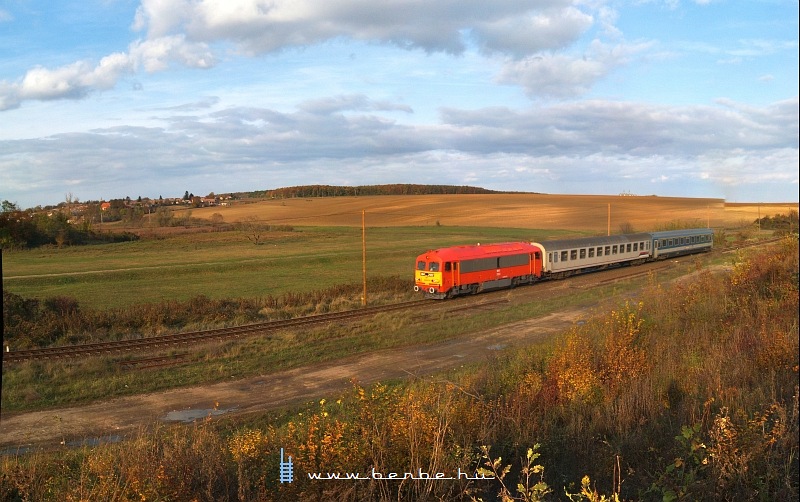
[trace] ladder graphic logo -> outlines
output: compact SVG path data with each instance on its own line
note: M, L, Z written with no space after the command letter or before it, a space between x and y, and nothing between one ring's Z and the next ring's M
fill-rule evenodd
M290 456L288 457L288 461L284 461L284 450L285 449L281 448L280 453L280 473L279 478L281 483L293 483L293 470L292 457Z

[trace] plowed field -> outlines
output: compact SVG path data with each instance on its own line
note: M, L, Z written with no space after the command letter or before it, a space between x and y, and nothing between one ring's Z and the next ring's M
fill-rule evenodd
M637 231L657 230L676 222L687 222L703 226L735 228L751 223L757 218L797 210L798 204L730 204L721 199L676 198L648 196L595 196L528 194L489 194L485 195L417 195L278 199L255 201L234 201L231 205L196 209L192 210L193 217L210 219L212 214L217 213L228 223L251 219L276 225L360 226L364 210L367 226L426 226L430 225L565 229L583 233L606 233L609 227L614 234L625 224Z

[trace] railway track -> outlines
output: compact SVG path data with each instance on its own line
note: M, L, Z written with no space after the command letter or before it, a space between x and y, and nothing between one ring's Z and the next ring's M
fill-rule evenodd
M65 346L11 351L3 354L4 363L38 360L63 359L112 353L137 352L175 346L234 338L290 328L353 320L381 313L419 307L421 303L428 303L428 300L414 300L395 304L370 307L349 311L320 314L289 319L263 322L239 326L132 339Z

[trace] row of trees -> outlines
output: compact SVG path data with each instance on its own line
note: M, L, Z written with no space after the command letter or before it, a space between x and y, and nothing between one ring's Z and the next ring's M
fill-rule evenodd
M255 197L288 198L299 197L365 196L370 195L410 195L439 194L479 194L502 193L478 187L464 186L435 185L399 184L388 184L384 185L348 186L311 185L288 187L271 190L252 192L248 195Z

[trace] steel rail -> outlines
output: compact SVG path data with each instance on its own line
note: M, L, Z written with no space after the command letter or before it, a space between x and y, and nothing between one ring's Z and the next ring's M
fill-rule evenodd
M414 300L395 304L370 307L347 311L318 314L288 319L269 321L237 326L179 333L114 341L10 351L4 354L4 362L14 362L66 358L115 352L134 351L197 342L203 342L279 330L301 326L356 319L380 313L417 307L422 303L428 303L428 300Z

